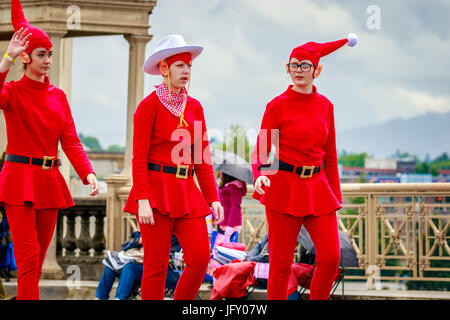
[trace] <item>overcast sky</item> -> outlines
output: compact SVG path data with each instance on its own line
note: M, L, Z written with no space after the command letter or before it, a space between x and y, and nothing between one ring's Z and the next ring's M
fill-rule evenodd
M308 41L325 42L345 38L350 31L359 36L359 44L352 48L347 46L321 59L325 69L315 83L319 91L334 103L337 131L373 124L377 124L396 118L409 118L431 112L450 112L450 61L450 0L388 0L350 0L346 1L310 0L159 0L150 18L152 40L147 44L146 56L150 56L156 42L168 34L182 34L188 44L202 45L206 48L193 65L190 95L200 100L204 108L208 128L222 131L234 124L241 124L245 129L258 130L266 103L285 90L290 83L283 67L292 49ZM111 144L124 145L127 101L128 43L122 36L79 38L74 40L73 65L72 110L80 133L97 137L104 148ZM153 91L153 86L161 81L161 77L145 75L145 96Z

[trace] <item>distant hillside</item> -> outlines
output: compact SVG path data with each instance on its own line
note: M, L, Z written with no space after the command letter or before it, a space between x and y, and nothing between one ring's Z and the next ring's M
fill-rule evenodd
M393 155L398 148L402 152L408 152L418 156L421 160L428 154L433 158L445 152L450 153L450 112L442 114L440 113L429 113L425 115L405 120L399 119L395 119L379 125L370 126L341 131L337 131L337 146L338 150L345 150L348 152L365 152L376 157L383 157Z

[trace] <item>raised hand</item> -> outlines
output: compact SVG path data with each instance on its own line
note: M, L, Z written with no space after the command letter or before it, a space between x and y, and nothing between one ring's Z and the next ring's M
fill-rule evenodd
M15 32L9 44L7 51L8 56L9 56L14 59L16 58L22 53L26 50L29 45L29 43L28 38L33 34L31 33L27 34L28 28L23 29L23 27L21 28Z

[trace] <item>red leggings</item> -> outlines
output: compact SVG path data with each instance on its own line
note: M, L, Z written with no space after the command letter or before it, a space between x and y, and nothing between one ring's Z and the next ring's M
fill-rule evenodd
M285 300L288 296L288 283L294 256L295 249L299 232L303 223L315 246L316 254L316 264L310 288L310 300L327 300L329 296L340 260L340 250L336 212L321 216L313 216L311 215L299 218L288 214L283 214L266 207L266 212L269 229L269 273L267 293L268 300Z
M36 210L28 206L13 206L5 204L5 209L12 237L14 252L17 268L17 300L39 300L39 289L38 285L46 252L51 241L57 219L58 209Z
M170 218L153 209L153 212L155 224L139 224L142 237L144 251L143 274L141 284L141 295L143 300L162 300L164 297L164 291L167 268L170 257L170 249L172 232L176 236L183 250L184 256L185 268L182 273L174 293L174 299L179 300L193 300L196 296L205 276L210 257L210 248L206 222L204 217L194 218Z

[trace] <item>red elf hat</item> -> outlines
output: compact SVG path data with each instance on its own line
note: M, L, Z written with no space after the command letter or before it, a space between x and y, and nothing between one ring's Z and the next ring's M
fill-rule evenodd
M11 0L11 19L15 32L19 30L22 26L23 29L28 28L28 33L33 33L28 39L29 45L25 52L29 55L31 51L38 47L42 47L50 50L53 46L49 36L42 30L38 28L31 25L27 20L24 15L22 7L20 0Z
M340 48L346 44L352 47L356 45L358 41L358 37L354 34L350 33L347 38L331 42L322 43L310 42L294 48L289 58L289 62L293 57L300 61L303 60L310 60L316 68L318 66L320 58L325 56L335 51Z

